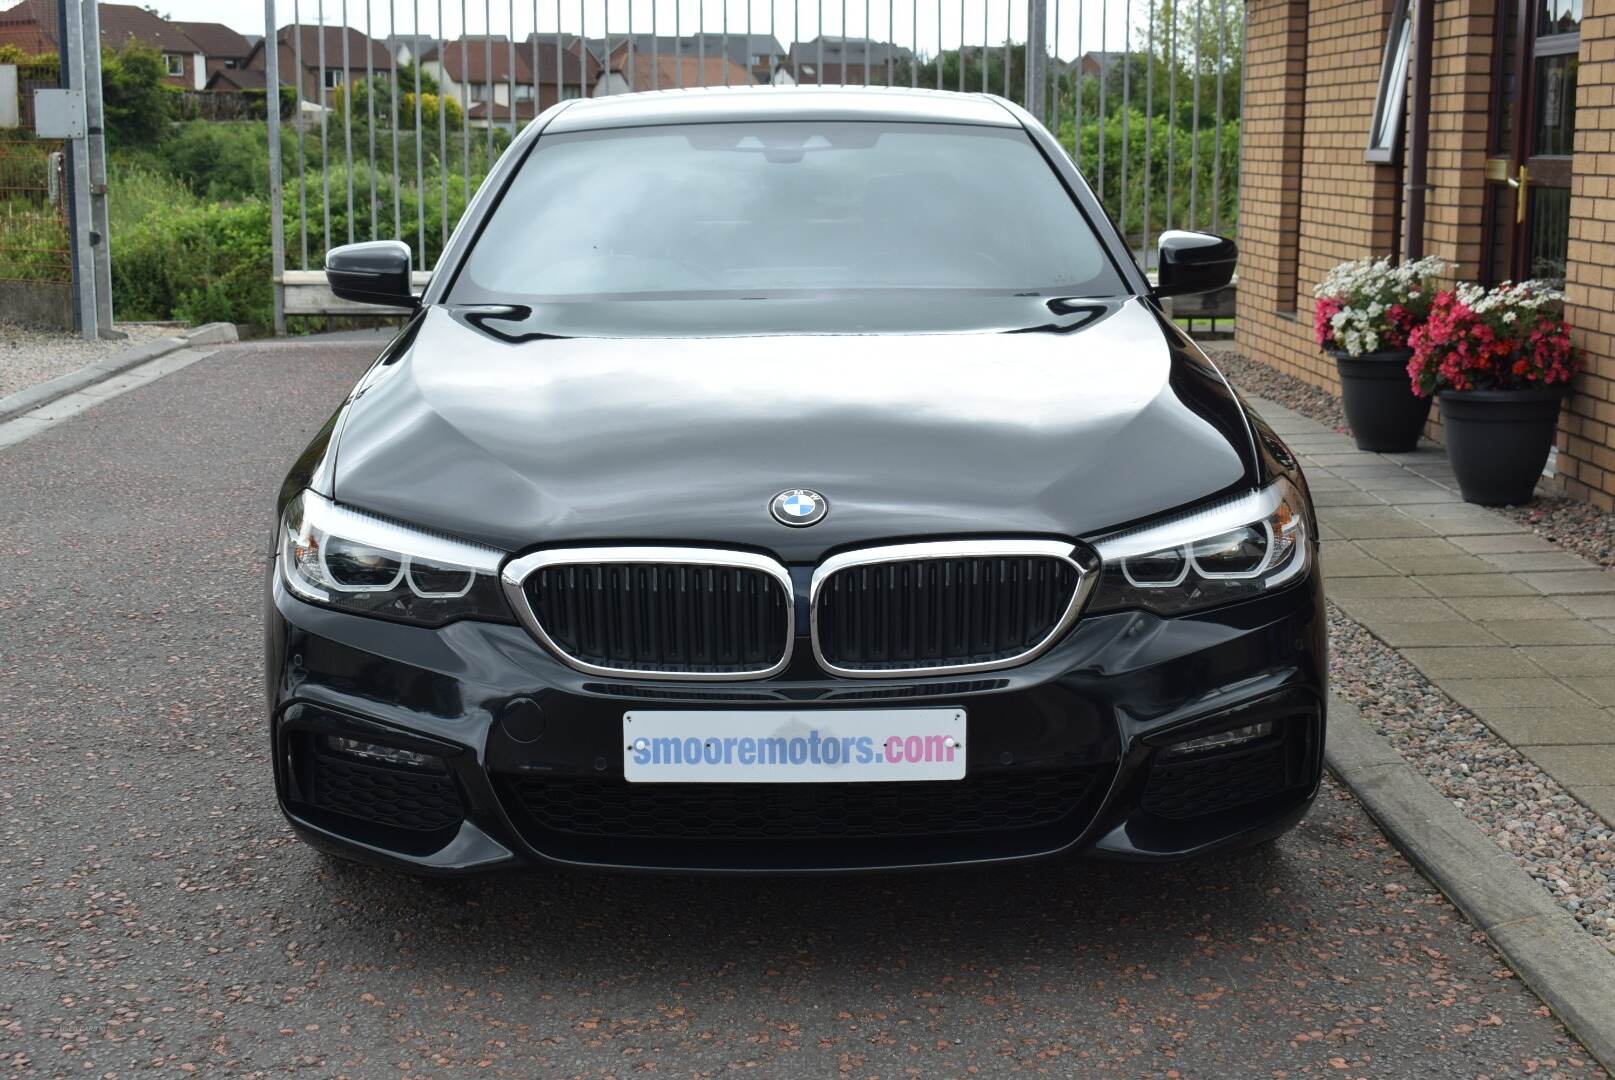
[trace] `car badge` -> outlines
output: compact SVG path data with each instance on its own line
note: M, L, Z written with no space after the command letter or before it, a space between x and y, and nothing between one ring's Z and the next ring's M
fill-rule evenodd
M797 488L781 491L772 498L770 505L771 514L779 523L793 527L805 527L815 524L824 518L828 511L828 503L824 496L814 490Z

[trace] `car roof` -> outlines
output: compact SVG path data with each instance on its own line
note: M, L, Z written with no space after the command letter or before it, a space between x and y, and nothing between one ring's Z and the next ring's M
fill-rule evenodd
M991 95L905 88L820 86L787 87L739 86L652 91L573 100L546 125L545 133L678 124L756 121L825 120L949 123L1006 127L1018 127L1017 118Z

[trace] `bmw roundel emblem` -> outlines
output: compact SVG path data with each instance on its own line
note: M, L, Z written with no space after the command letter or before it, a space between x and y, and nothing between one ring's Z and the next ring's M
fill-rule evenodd
M828 510L828 502L821 493L808 489L798 488L781 491L772 498L770 508L773 517L782 524L794 527L803 527L815 524L824 518Z

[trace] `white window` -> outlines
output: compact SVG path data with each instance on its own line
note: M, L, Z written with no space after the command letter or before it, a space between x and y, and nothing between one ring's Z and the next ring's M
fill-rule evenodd
M183 54L164 53L164 58L167 74L172 77L183 77L185 72Z
M516 99L519 101L528 101L533 99L534 86L527 84L517 84L516 89Z
M1406 98L1412 30L1412 11L1408 0L1397 0L1385 43L1377 95L1370 131L1366 157L1369 162L1389 163L1396 161L1396 149L1400 139Z
M559 99L564 100L576 99L582 96L581 88L575 84L565 85L560 88Z
M343 69L333 68L326 68L324 71L324 80L323 84L326 89L333 89L343 84Z

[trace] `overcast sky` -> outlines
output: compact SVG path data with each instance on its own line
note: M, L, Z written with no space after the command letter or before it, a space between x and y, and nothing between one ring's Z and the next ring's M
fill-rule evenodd
M1081 0L1047 0L1052 25L1057 5L1059 21L1058 54L1068 58L1087 50L1122 48L1129 14L1133 23L1132 49L1144 50L1150 0L1108 0ZM846 12L846 33L913 45L916 24L916 0L868 0L869 22L866 36L866 0L824 0L824 32L833 36L842 32L842 11ZM439 10L448 37L461 33L462 0L346 0L347 23L364 31L368 1L374 36L383 37L390 33L389 7L396 9L398 32L410 32L418 2L422 33L437 31ZM768 31L771 0L656 0L656 31L672 34L677 6L681 32L694 32L702 7L707 31L722 31L726 2L730 32L745 32L748 2L755 32ZM609 12L611 33L627 33L631 6L634 32L652 31L652 0L562 0L559 15L562 29L576 33L582 23L591 37L600 35L602 18ZM264 34L266 8L262 0L153 0L153 9L173 19L223 22L244 33ZM987 37L996 44L1004 40L1007 19L1014 15L1010 33L1017 42L1026 38L1025 0L963 0L966 42L982 40L984 11L988 14ZM801 40L813 39L819 33L818 6L813 0L773 0L774 33L787 48L796 35L792 15L799 11ZM471 32L483 31L489 5L494 33L509 32L512 0L465 0ZM938 0L918 0L917 25L921 51L935 53L938 39ZM297 0L298 13L304 22L317 22L321 3L327 23L343 22L344 0ZM954 49L960 42L960 0L942 0L942 46ZM516 35L524 36L534 27L534 0L515 0ZM539 31L554 31L557 19L557 0L537 0ZM275 0L278 23L292 22L293 0Z

